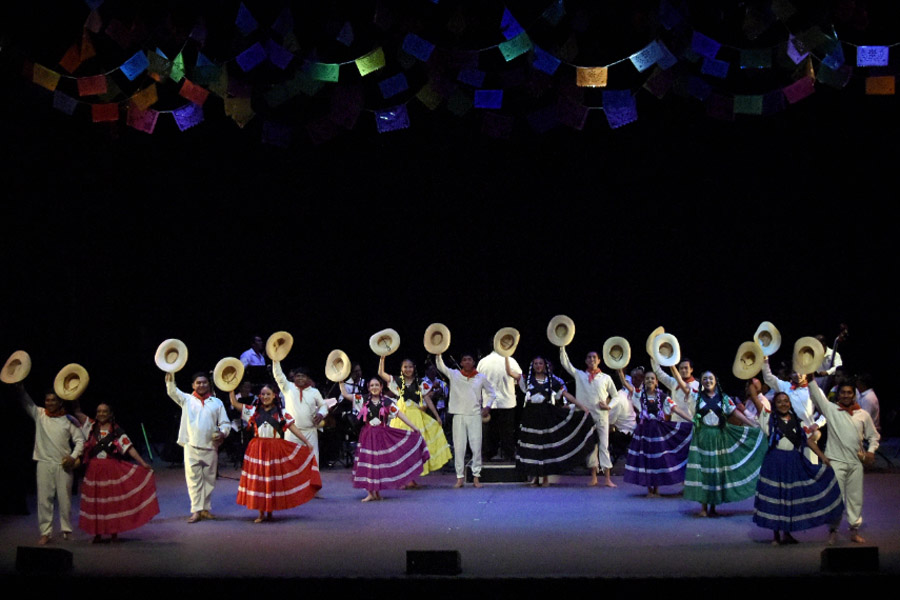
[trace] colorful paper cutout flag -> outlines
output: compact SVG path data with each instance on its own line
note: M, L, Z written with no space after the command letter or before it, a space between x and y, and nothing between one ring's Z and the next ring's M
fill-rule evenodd
M556 26L566 13L563 0L555 0L542 12L541 17L550 24Z
M661 53L660 57L655 64L663 69L668 69L675 65L678 61L677 57L676 57L662 41L657 40L657 44Z
M406 106L400 105L389 109L375 112L375 116L377 131L382 133L404 129L410 127L410 122Z
M95 75L97 76L87 77L77 79L77 87L79 96L96 95L101 95L107 93L107 80L105 75Z
M608 79L608 67L576 67L576 85L580 87L606 87Z
M355 63L361 76L365 76L384 67L386 63L384 53L382 47L378 47L365 55L355 60Z
M265 49L268 59L273 65L282 70L286 69L295 56L292 53L276 42L272 39L268 39L265 44Z
M104 32L105 34L124 50L131 45L132 37L130 30L120 21L114 18L110 20Z
M771 5L771 9L778 20L786 21L796 13L796 9L790 1L786 0L772 0Z
M352 26L350 22L345 22L338 34L336 40L348 47L353 43L354 38L354 34Z
M266 52L261 43L256 42L237 56L236 61L241 68L246 73L253 69L265 60L267 56Z
M180 131L185 131L204 121L204 115L202 107L190 103L172 111L173 117Z
M235 24L244 36L248 35L258 28L258 23L242 1L239 6L236 18Z
M183 56L180 52L174 60L170 71L169 76L173 81L178 82L184 78L184 65Z
M306 62L305 69L311 78L319 81L332 82L339 82L339 65L334 63Z
M491 89L489 90L475 90L474 95L474 108L498 109L502 108L503 90L497 89Z
M192 29L188 37L198 42L201 47L205 45L206 39L208 34L205 22L202 16L199 21L195 25Z
M379 82L379 88L384 99L386 99L394 96L408 89L408 84L405 76L402 72Z
M770 48L761 48L759 49L743 49L740 53L740 69L766 69L772 67L772 52Z
M413 33L410 33L405 36L401 45L401 49L408 54L424 62L428 61L435 48L433 44Z
M102 27L102 19L99 13L95 10L90 12L84 24L84 28L89 31L96 34L99 33Z
M126 119L127 125L139 131L149 134L153 133L157 122L159 113L154 110L143 110L133 105L128 107Z
M55 90L53 98L53 108L62 112L70 116L73 114L77 106L78 102L77 100L57 90Z
M453 114L461 117L471 110L472 106L472 100L469 95L460 90L456 90L448 99L447 108Z
M666 0L661 0L659 7L659 16L660 22L666 30L670 31L679 25L683 20L683 18L679 11L675 8Z
M271 87L264 93L264 97L268 105L273 108L277 107L284 103L292 97L287 84L283 85L275 85Z
M301 71L288 83L295 89L304 94L311 97L315 95L324 87L325 82L315 79L308 73L304 71Z
M549 75L553 75L561 63L561 60L537 46L534 45L532 67Z
M711 86L701 78L696 76L692 76L688 78L687 87L687 92L689 95L702 101L706 101L713 91Z
M723 78L727 77L729 66L729 62L717 59L704 58L701 68L701 73L719 78Z
M655 64L664 55L656 40L652 42L639 51L629 57L632 63L638 72L643 72Z
M527 34L523 32L517 36L509 40L499 44L499 48L506 62L508 62L527 52L532 49L532 43Z
M443 97L432 87L430 83L426 83L416 94L416 98L427 108L433 111L443 102Z
M558 47L554 53L560 59L567 62L572 62L574 58L578 54L579 50L577 39L577 35L572 33L563 44Z
M809 53L806 49L802 42L792 35L790 35L786 47L786 52L789 58L796 64L798 64L808 57Z
M667 70L657 67L644 83L642 87L658 99L662 99L671 88L675 80L675 75L673 71Z
M132 104L140 111L146 111L147 109L158 101L158 96L156 84L154 83L135 94L131 99Z
M59 61L59 65L66 71L69 73L73 73L80 65L82 61L81 56L81 50L79 45L75 44L70 47Z
M94 104L91 106L92 110L92 120L94 123L105 122L114 122L119 120L119 108L117 103L102 103L100 104Z
M785 108L785 97L781 90L774 90L764 95L763 104L763 115L768 115L775 114L784 110Z
M37 63L34 63L32 73L32 82L45 88L50 91L54 91L58 85L60 78L60 74L45 67Z
M633 122L638 119L636 101L629 90L605 90L603 93L603 109L610 127L614 129Z
M233 119L238 126L242 128L255 116L255 112L253 111L250 98L240 97L235 98L225 98L224 103L225 114Z
M761 95L736 95L734 98L734 113L738 114L757 115L761 115L763 112L763 103L764 97Z
M833 69L824 64L820 68L817 74L817 81L829 86L840 89L846 86L850 81L852 74L852 67L846 63L837 69Z
M857 67L882 66L887 66L889 62L889 48L886 46L859 46L857 49Z
M96 51L89 34L87 30L83 31L80 53L80 57L82 62L96 56Z
M508 8L504 8L504 12L502 16L500 28L502 34L506 40L512 39L523 33L525 31L510 12Z
M865 93L868 95L895 95L895 76L890 76L879 76L867 77L865 81Z
M274 23L272 24L271 29L283 37L287 36L294 28L294 22L291 11L289 7L285 7L281 12Z
M193 103L202 107L209 95L209 91L187 79L185 79L179 91L179 95Z
M169 76L172 68L172 61L168 60L164 55L161 55L158 48L157 51L148 54L148 74L156 81L161 82Z
M774 22L774 16L767 12L753 7L746 8L745 17L742 26L742 30L747 39L751 40L755 40L772 26Z
M812 94L815 90L814 83L814 79L810 77L803 77L781 90L789 103L793 104Z
M702 57L711 58L715 58L716 55L721 47L721 44L705 35L699 32L694 31L692 36L691 45L692 50Z
M458 75L457 80L473 87L480 88L483 84L486 74L485 72L478 69L468 68L460 71Z
M826 54L822 60L822 64L835 71L845 64L845 56L843 50L843 46L840 41L835 38L829 41L829 43L825 45Z
M146 55L143 51L138 51L120 67L120 69L128 80L132 81L145 71L149 65L149 61Z

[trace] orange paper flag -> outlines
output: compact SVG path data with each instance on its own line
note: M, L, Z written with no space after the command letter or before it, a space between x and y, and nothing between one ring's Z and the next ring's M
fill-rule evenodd
M608 76L608 67L578 67L576 71L576 84L580 87L606 87Z

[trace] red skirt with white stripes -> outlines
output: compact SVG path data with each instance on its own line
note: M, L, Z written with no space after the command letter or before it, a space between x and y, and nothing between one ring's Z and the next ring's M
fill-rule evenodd
M245 454L237 498L237 503L254 510L269 511L289 509L309 501L322 486L319 468L312 450L308 447L278 438L256 438L250 441Z
M113 458L93 458L89 460L82 486L79 519L79 528L93 535L109 535L135 529L147 523L159 512L154 475L152 471L136 464Z

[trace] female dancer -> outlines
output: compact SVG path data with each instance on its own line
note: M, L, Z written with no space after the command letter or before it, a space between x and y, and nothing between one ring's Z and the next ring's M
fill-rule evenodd
M257 406L244 405L237 401L234 391L229 392L232 407L242 411L250 411L249 425L253 430L255 435L248 445L244 458L241 477L238 489L237 503L258 511L259 515L253 522L258 523L272 520L272 511L296 507L312 499L322 486L318 465L308 440L294 422L292 415L283 412L276 399L275 386L267 384L259 391ZM302 445L285 440L284 435L287 429L301 440Z
M374 378L368 382L368 395L358 416L364 425L359 437L353 468L353 487L367 489L367 495L361 502L383 499L379 490L400 488L415 478L429 458L428 450L421 431L388 399L382 395L382 385L379 379ZM387 426L387 421L394 416L408 425L409 430L402 430Z
M739 501L754 495L760 467L765 456L764 436L756 424L737 411L734 401L722 392L713 372L707 371L702 374L700 391L692 393L689 404L693 416L694 430L686 469L684 498L700 502L702 507L698 517L717 516L715 508L718 503ZM735 415L743 426L732 425L727 422L729 415ZM679 374L679 385L685 385Z
M525 401L521 417L516 455L517 468L533 479L531 486L549 486L549 475L564 472L583 462L596 443L596 436L593 419L587 409L578 403L574 395L567 392L564 382L552 374L552 366L543 358L539 356L532 360L527 378L512 370L507 359L506 364L507 374L518 382L525 395ZM556 399L564 397L579 407L582 411L555 405Z
M381 356L379 363L378 376L388 384L388 389L398 397L397 407L401 414L405 415L414 428L422 431L429 452L430 458L424 463L421 475L425 476L430 472L438 470L452 458L451 451L442 427L441 417L432 401L432 383L427 379L419 379L413 361L407 358L402 361L399 383L385 371L385 357ZM399 418L393 418L390 423L391 428L409 429L405 421ZM414 479L405 487L410 488L419 487ZM430 417L425 410L425 406L435 418Z
M645 373L642 389L637 396L634 388L624 376L624 372L620 369L619 374L624 386L629 390L634 405L639 414L639 420L629 447L624 478L625 482L648 487L647 497L659 497L658 485L673 485L683 482L692 433L691 416L676 405L674 401L659 388L656 374L652 371ZM673 413L683 418L685 422L674 422L670 420Z
M774 396L775 413L773 417L769 402L760 392L760 382L753 379L750 383L751 397L757 409L761 428L768 436L768 450L761 469L756 491L754 521L759 526L773 530L773 545L798 543L790 532L808 529L821 525L830 525L841 520L843 508L840 490L829 460L814 441L808 438L787 394L779 391ZM820 464L814 466L801 452L805 446L819 457Z
M103 535L109 535L113 542L117 541L118 533L135 529L147 523L159 512L154 475L151 466L140 456L123 430L116 424L113 412L107 404L99 404L96 410L95 419L90 419L77 407L74 414L81 424L85 438L84 455L86 471L82 485L79 520L79 528L94 535L92 543L100 543ZM134 459L138 465L125 460L126 454Z

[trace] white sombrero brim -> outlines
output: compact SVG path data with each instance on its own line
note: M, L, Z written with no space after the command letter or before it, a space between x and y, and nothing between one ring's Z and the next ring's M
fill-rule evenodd
M54 379L54 391L59 399L66 401L72 401L78 399L84 392L89 382L89 375L84 367L76 363L70 363L61 369Z
M227 357L220 360L216 365L213 372L214 385L219 389L226 392L232 391L238 387L243 379L244 371L244 365L240 360L234 357Z
M179 371L185 366L188 356L188 351L186 346L181 340L175 339L166 339L158 348L155 354L155 362L159 369L168 373L174 373Z

